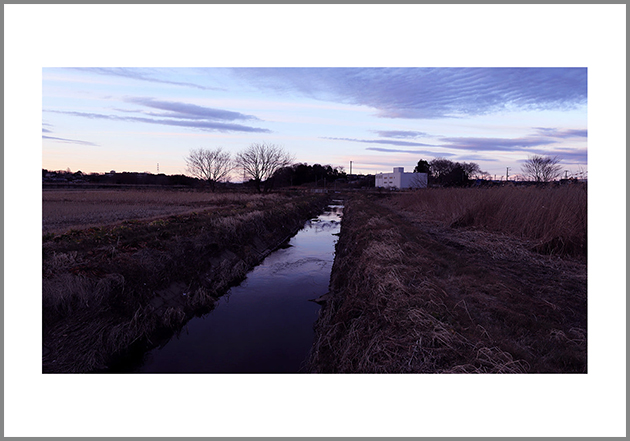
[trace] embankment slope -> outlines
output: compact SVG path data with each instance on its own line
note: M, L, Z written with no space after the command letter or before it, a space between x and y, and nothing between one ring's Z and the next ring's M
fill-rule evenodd
M411 373L514 373L537 372L586 372L586 264L583 260L542 255L523 240L482 230L455 228L437 223L419 221L396 205L393 197L355 196L347 200L331 278L330 293L316 324L316 340L310 359L310 372Z

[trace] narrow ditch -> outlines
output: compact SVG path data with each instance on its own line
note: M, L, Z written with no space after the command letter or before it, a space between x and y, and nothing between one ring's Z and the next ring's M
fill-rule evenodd
M280 248L267 256L262 263L249 272L243 282L232 288L218 300L212 311L190 320L179 333L160 346L148 352L132 363L117 365L116 372L156 373L295 373L302 372L314 339L313 326L321 306L313 300L327 293L343 209L342 201L334 200L321 215L306 222L303 228Z

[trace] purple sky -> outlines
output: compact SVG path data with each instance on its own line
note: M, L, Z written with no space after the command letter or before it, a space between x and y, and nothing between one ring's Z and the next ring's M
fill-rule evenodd
M409 170L421 159L448 158L454 161L474 161L491 174L503 174L508 166L516 176L523 161L533 154L558 156L564 168L573 174L587 169L587 69L583 67L556 68L120 68L66 68L43 69L43 168L85 171L155 171L159 162L161 173L185 173L184 157L190 149L221 147L234 154L254 142L277 143L295 155L296 161L348 167L349 161L353 161L353 171L368 173L388 171L395 166L404 166Z

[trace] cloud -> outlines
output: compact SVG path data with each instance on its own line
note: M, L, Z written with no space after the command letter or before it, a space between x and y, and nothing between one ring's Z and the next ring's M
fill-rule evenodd
M549 137L560 138L572 138L587 137L587 130L578 130L574 129L560 130L556 128L548 128L536 127L532 129L537 131L540 135Z
M439 139L449 144L441 145L443 147L473 151L513 151L522 148L528 148L557 143L557 141L538 137L510 138L487 138L465 137L447 137Z
M54 137L43 135L42 138L45 139L61 142L71 143L75 144L91 146L99 146L99 144L97 144L90 142L78 140Z
M238 124L220 122L205 120L189 120L167 119L161 119L138 117L110 115L70 111L65 111L47 110L45 111L92 119L97 119L127 122L137 122L190 128L210 131L233 132L271 133L271 130L245 126Z
M168 111L165 113L155 113L151 115L155 116L172 118L193 119L224 120L230 121L239 120L259 120L257 117L236 112L200 106L192 104L178 102L162 101L156 100L152 98L134 97L127 97L123 101L130 103L141 105L151 108Z
M347 141L365 143L371 143L391 145L402 146L410 146L433 147L440 147L435 145L416 142L408 141L386 140L371 140L351 138L343 138L323 137L323 139L335 140L342 141Z
M52 130L46 129L47 128L42 128L42 132L45 133L53 133Z
M395 149L385 148L373 147L369 147L365 149L367 150L390 153L409 153L413 154L420 155L436 156L436 152L433 152L425 150L415 150ZM440 152L439 156L445 156L443 157L451 156L455 156L452 153Z
M401 139L411 138L426 137L431 136L424 132L412 131L374 131L379 137L394 138L403 138Z
M587 161L587 149L557 149L559 150L547 151L537 151L531 153L545 156L549 156L553 157L556 156L560 159L562 164L585 164Z
M90 72L102 75L123 77L141 81L143 81L194 88L202 90L219 90L221 89L210 87L202 86L198 84L187 82L181 82L162 79L155 77L154 75L160 72L154 69L124 68L73 68L77 70Z
M412 118L417 119L471 116L513 110L528 110L571 109L587 104L587 68L273 68L261 68L249 69L237 68L236 74L258 87L288 93L297 93L317 99L371 107L377 110L377 116L391 118Z

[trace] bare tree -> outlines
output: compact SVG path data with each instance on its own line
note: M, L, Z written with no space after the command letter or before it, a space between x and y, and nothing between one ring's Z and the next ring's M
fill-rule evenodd
M478 179L482 176L487 175L487 172L482 171L480 167L477 163L471 162L467 163L465 162L460 163L462 168L465 172L468 179Z
M197 149L191 149L189 155L186 159L187 169L188 173L197 178L207 181L214 192L216 183L225 180L234 167L229 152L224 152L220 147L213 150L209 150L201 148Z
M254 181L258 193L262 191L261 184L271 178L276 170L289 165L294 160L293 156L286 152L280 147L272 144L260 143L255 143L236 155L236 164L243 169L245 175L250 177ZM266 190L270 190L269 185Z
M532 180L539 182L549 182L559 177L562 171L562 167L559 163L560 161L558 157L554 157L533 155L527 160L521 168L522 172Z
M433 177L438 179L446 175L452 171L455 164L451 161L442 157L438 157L429 162L430 171Z

